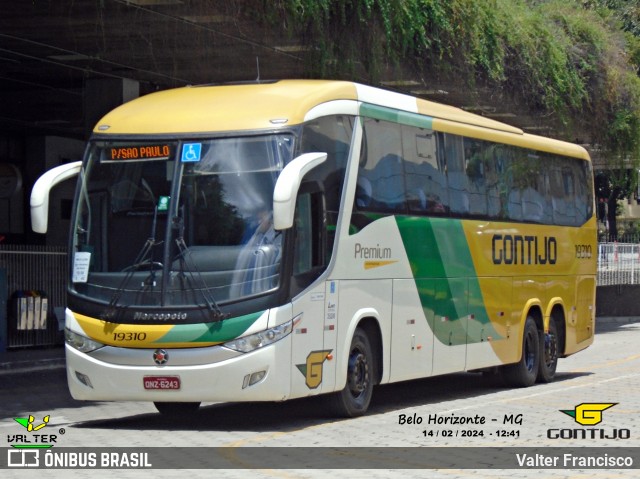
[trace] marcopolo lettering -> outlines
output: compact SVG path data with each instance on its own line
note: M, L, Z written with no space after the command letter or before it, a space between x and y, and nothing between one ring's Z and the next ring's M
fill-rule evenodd
M135 312L133 320L151 320L160 321L181 320L185 320L189 317L186 312L169 312L165 313L155 312L151 313L141 312Z
M540 238L536 236L508 235L495 234L492 238L492 259L494 264L516 265L520 264L525 265L552 265L556 264L558 247L556 238L551 236L549 237L545 236Z

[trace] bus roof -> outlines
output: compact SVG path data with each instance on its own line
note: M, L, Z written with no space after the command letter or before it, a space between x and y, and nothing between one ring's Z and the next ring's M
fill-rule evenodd
M94 129L94 133L102 135L137 135L198 134L213 132L248 131L275 128L285 125L295 125L304 122L307 115L314 108L332 101L343 100L357 101L428 116L434 119L434 129L454 133L551 151L588 159L587 151L576 145L526 134L521 129L453 107L386 90L344 81L320 80L282 80L277 82L211 86L191 86L157 92L135 99L116 108L101 119Z

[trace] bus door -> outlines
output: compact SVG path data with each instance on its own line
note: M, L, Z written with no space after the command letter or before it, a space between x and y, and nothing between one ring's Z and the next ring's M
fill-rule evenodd
M327 360L335 353L337 328L337 282L316 281L325 269L328 259L327 235L324 210L324 198L320 189L315 184L302 184L296 203L294 234L294 254L292 288L301 293L293 302L293 318L299 317L299 322L294 326L292 341L292 357L291 388L293 397L307 396L333 390L335 379L335 361Z
M325 330L325 323L324 318L329 306L324 283L320 283L293 302L293 317L300 320L295 324L292 334L291 397L302 397L318 394L328 386L323 382L329 375L332 379L331 388L335 379L335 374L326 374L330 371L324 371L329 365L333 366L334 361L327 361L328 356L333 353L333 347L325 348L324 342Z

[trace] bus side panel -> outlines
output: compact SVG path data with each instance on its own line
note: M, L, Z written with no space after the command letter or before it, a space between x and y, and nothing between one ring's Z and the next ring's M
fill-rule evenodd
M581 350L593 343L593 338L595 327L595 292L596 282L594 276L578 276L577 281L575 305L575 309L570 316L570 320L567 326L567 334L565 354L571 354Z
M442 374L465 370L467 345L466 334L468 318L467 307L467 298L468 278L446 278L435 280L435 311L434 332L436 339L434 343L434 359L433 374Z
M390 381L399 381L429 376L432 374L434 341L433 328L434 315L433 304L435 296L434 280L408 280L395 280L393 288L393 304L391 346L391 362ZM421 298L432 298L426 305L421 304ZM416 285L420 291L419 294Z
M469 288L469 317L467 341L467 354L466 369L469 370L499 365L517 361L515 344L517 340L510 332L512 296L512 278L487 277L478 279L479 290Z

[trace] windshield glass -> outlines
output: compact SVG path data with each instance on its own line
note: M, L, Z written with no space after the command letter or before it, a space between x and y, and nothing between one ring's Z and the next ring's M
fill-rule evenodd
M294 139L292 134L271 135L176 142L113 142L97 141L92 144L81 176L73 239L72 290L102 301L114 309L133 305L155 307L201 307L216 308L219 303L269 291L278 287L282 236L272 229L272 204L273 190L278 174L292 157Z

